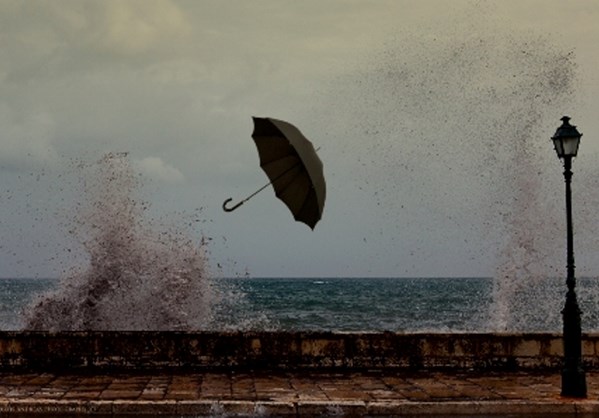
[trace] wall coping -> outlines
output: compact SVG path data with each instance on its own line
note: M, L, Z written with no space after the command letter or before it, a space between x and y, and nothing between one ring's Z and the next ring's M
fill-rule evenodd
M535 333L449 332L435 333L298 331L294 332L264 331L230 331L225 332L207 331L190 332L174 331L82 331L56 332L29 331L0 331L0 367L5 370L85 370L246 369L372 370L456 370L503 371L561 369L564 346L561 333ZM582 339L584 369L599 369L599 334L584 333Z

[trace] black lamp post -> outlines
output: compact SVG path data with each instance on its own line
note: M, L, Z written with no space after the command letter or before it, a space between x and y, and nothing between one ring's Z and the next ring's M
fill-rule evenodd
M582 351L581 312L578 305L575 289L576 284L573 245L572 207L571 200L572 157L576 157L582 134L577 131L576 127L569 123L570 118L565 116L561 118L563 122L552 138L557 155L564 162L564 174L566 186L567 241L567 276L566 283L568 288L565 305L562 312L563 320L564 363L562 373L562 396L581 398L586 398L587 390L585 373L582 367Z

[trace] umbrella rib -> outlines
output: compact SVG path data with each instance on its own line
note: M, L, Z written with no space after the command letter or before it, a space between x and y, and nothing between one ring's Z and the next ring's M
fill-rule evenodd
M303 202L301 208L298 212L298 217L302 214L306 214L305 211L310 209L308 206L310 202L311 203L310 195L310 191L309 189ZM313 230L313 226L311 226L312 228Z

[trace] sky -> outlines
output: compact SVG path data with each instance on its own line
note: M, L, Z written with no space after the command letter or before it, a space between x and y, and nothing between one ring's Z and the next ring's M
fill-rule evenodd
M598 154L599 62L599 3L593 0L413 1L330 0L326 1L57 0L35 1L0 0L0 277L58 277L85 260L85 250L68 232L81 200L82 161L92 164L108 152L126 152L142 183L140 194L149 207L145 214L186 232L198 244L204 241L214 275L268 277L380 276L431 277L493 276L515 270L529 274L561 274L565 264L562 171L549 139L566 113L584 134L579 156L574 163L575 224L578 274L597 275L595 207L599 200L594 163ZM319 149L328 188L323 218L314 230L296 221L271 190L265 190L233 213L221 211L225 198L242 199L266 183L251 136L252 116L271 117L292 122Z

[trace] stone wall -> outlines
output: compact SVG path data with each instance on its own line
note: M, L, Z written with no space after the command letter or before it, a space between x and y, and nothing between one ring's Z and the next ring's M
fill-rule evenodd
M395 369L418 370L451 369L460 370L513 370L560 369L563 351L561 334L548 333L499 334L489 333L417 333L413 334L391 333L276 332L55 332L0 332L0 365L1 369L40 370L132 369L139 370L183 368L196 369L250 368L255 369ZM599 335L583 335L583 356L586 369L599 369Z

